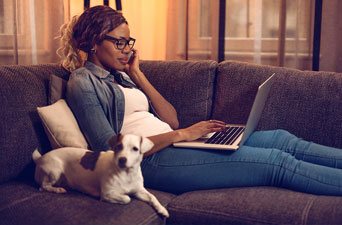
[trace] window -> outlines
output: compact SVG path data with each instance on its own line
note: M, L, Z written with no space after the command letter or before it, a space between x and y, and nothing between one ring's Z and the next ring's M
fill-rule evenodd
M56 1L34 0L27 0L23 1L15 0L0 0L0 64L33 64L56 61L56 56L55 52L59 41L54 39L58 34L58 29L64 21L63 0Z
M225 21L226 25L225 32L225 58L252 62L255 61L255 57L258 53L262 61L262 63L276 65L279 43L279 23L281 4L282 0L226 0L226 14ZM284 40L285 42L285 59L289 58L287 64L291 64L289 57L294 55L302 60L302 63L306 64L311 62L309 58L311 49L311 29L313 6L312 0L292 0L286 2L286 23ZM217 16L217 12L212 11L213 4L218 4L217 1L203 0L189 0L189 58L197 58L210 59L212 28L212 15Z
M21 22L16 11L17 8L20 9L20 2L14 1L10 1L0 0L0 46L2 50L7 49L11 49L13 45L14 40L13 39L15 33L20 34L22 35ZM17 27L17 29L14 28Z

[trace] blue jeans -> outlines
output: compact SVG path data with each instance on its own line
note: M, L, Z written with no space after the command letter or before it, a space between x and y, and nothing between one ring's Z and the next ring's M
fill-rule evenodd
M271 186L280 187L302 192L323 195L331 195L342 196L342 150L305 141L283 130L275 130L271 131L260 131L254 132L244 145L238 151L230 151L208 150L174 148L170 147L156 153L144 159L142 163L142 169L146 187L177 194L189 191L207 189L238 187L259 186Z

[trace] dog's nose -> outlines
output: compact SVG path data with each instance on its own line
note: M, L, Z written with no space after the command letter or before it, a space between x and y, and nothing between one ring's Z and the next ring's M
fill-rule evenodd
M125 157L120 157L118 161L119 162L119 166L121 167L125 167L126 161L127 163L127 158Z

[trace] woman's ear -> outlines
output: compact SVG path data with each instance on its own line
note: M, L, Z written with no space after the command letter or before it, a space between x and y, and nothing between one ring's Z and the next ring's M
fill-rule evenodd
M95 45L90 49L90 53L92 54L96 54L97 52L98 45L97 44L93 44Z
M90 51L90 52L92 55L96 54L97 51L95 47L93 47Z

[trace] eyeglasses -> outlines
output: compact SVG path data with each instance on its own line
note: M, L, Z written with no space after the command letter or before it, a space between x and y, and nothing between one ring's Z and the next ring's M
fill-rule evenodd
M136 40L135 39L130 37L128 40L124 38L122 38L118 39L109 35L105 35L105 38L103 39L110 41L114 44L115 44L115 45L118 50L122 50L127 46L129 46L130 49L132 49L134 45Z

